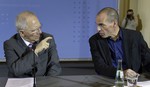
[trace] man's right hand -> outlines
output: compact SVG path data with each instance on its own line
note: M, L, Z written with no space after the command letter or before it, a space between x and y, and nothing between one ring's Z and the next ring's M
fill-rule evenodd
M131 69L127 69L123 71L125 72L124 73L125 77L133 77L137 75L139 73L137 73Z
M34 51L36 55L39 55L37 54L43 50L46 50L49 46L49 42L48 41L53 38L51 37L47 37L44 39L36 46L35 51Z

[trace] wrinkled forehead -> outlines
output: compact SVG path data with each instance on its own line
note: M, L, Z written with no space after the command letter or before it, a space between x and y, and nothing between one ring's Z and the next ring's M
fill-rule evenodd
M37 17L35 16L31 16L27 18L27 22L28 28L35 29L40 27L41 25Z

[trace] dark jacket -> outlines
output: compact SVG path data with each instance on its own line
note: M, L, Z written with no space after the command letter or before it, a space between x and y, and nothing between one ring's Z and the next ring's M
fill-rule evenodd
M133 30L121 29L122 30L123 38L123 42L122 40L123 45L123 49L125 60L125 61L127 64L127 68L133 69L135 72L140 73L142 72L143 66L146 70L150 71L150 68L148 68L150 65L150 51L140 32L134 31ZM104 75L110 77L115 77L116 71L116 69L112 64L111 52L110 52L106 37L105 39L104 37L103 39L98 33L94 35L89 39L90 49L91 53L95 68L96 72L101 75Z
M56 48L56 43L55 45L54 37L51 35L46 33L42 33L41 36L40 40L39 42L45 38L49 36L53 37L53 39L49 41L50 46L49 47L48 49L39 53L37 57L32 50L29 50L29 46L28 48L26 45L18 33L17 33L8 40L7 39L4 43L4 51L6 59L6 62L8 66L9 71L8 74L9 77L28 77L33 76L33 66L34 62L33 61L35 57L36 71L36 76L38 76L59 75L61 71L61 66L60 68L59 60Z

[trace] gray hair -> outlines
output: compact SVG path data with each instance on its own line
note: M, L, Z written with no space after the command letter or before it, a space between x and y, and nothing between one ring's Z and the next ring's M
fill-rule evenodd
M27 11L25 11L21 13L17 16L16 20L16 24L17 32L21 31L19 30L27 29L28 26L27 21L28 17L35 16L36 16L33 12Z
M105 12L107 15L107 21L111 23L112 22L116 20L118 24L119 20L119 16L118 13L115 9L110 7L105 7L107 8L104 8L97 13L97 16L102 13Z

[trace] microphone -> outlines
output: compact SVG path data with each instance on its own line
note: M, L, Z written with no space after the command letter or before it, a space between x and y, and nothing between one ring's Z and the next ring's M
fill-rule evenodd
M33 87L36 87L36 84L35 77L36 79L35 75L36 67L35 58L35 54L33 50L33 63L34 61L33 68L33 79L34 77Z
M36 46L36 42L34 42L31 49L32 49L33 55L33 64L34 62L33 67L33 79L34 79L33 83L33 87L36 87L36 79L35 81L36 77L35 75L36 69L35 56L34 49L35 51Z

